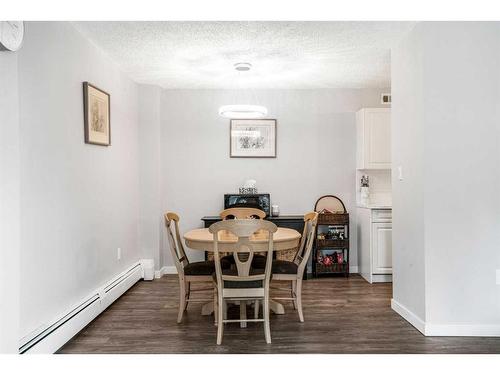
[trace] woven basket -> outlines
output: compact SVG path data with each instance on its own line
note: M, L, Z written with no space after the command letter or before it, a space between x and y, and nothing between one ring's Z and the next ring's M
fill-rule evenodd
M298 246L293 248L276 252L276 259L281 260L293 261L298 250Z

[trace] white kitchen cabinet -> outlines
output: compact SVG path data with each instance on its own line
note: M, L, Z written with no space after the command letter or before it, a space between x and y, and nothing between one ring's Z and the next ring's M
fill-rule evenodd
M392 223L372 223L372 274L392 274Z
M390 108L364 108L356 113L357 131L357 169L391 169L391 133Z
M379 208L357 207L357 215L358 264L361 276L371 283L378 282L392 282L392 210L388 208L381 209Z

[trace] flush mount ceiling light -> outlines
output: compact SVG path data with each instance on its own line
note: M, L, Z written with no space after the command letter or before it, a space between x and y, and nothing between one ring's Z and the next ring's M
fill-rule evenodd
M242 62L234 64L234 66L236 70L241 72L245 71L245 72L250 70L252 66L250 63Z
M267 115L267 108L263 106L257 105L245 105L242 104L238 105L224 105L219 108L219 115L226 118L237 119L252 119L259 118L263 117Z
M252 119L261 118L266 116L268 112L266 107L260 105L244 104L234 104L232 105L224 105L219 108L219 115L226 118L235 119ZM250 71L252 64L244 62L234 64L234 67L238 74Z

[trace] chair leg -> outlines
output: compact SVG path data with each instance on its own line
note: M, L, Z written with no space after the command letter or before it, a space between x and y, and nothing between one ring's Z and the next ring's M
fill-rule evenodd
M246 301L240 301L240 319L242 320L246 320L247 318L246 305ZM246 328L247 326L247 322L243 321L239 323L241 328Z
M297 310L296 293L296 280L295 280L291 281L292 286L291 295L291 297L294 299L292 300L293 304L294 310Z
M184 310L187 310L188 305L190 296L190 287L191 283L188 281L186 281L186 294L187 298L186 298Z
M185 283L183 279L180 279L180 292L179 309L178 314L177 323L181 323L186 304L186 296Z
M270 322L269 301L269 295L265 295L263 302L263 309L264 327L265 339L267 344L271 344Z
M302 307L302 279L298 279L296 282L296 294L297 306L299 317L300 322L304 322L304 319Z
M221 294L218 298L218 302L217 317L218 324L217 325L217 345L221 345L222 341L223 331L224 327L223 318L223 314L225 301L222 299L222 295Z
M259 313L259 300L255 300L254 305L254 319L258 319Z
M218 298L217 289L218 288L214 287L214 296L213 303L214 321L214 325L217 326L218 320Z

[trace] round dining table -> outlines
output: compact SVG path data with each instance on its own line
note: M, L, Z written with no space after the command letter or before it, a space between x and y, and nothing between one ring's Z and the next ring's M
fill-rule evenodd
M208 228L194 229L189 231L184 234L184 238L186 246L195 250L213 252L213 234L210 233ZM274 233L273 238L274 251L276 252L293 249L298 247L301 235L298 231L288 228L278 227L277 231ZM234 252L234 245L237 241L237 237L230 233L222 230L219 234L219 250L222 252ZM259 231L249 238L256 251L267 251L268 235L266 231ZM284 308L282 304L271 299L270 302L270 309L276 314L284 314ZM210 315L213 311L213 303L208 303L202 307L202 315Z

